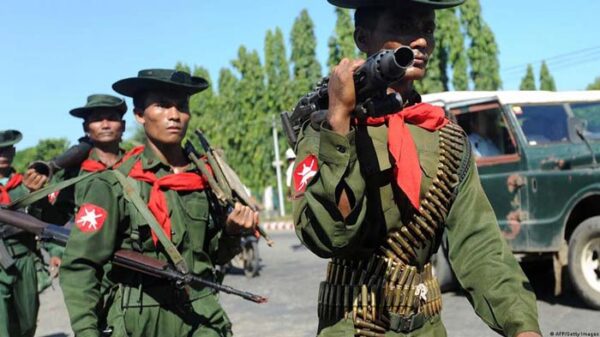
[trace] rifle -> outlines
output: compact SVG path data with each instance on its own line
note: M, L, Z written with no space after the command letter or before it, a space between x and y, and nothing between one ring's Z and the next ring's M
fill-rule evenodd
M236 202L239 202L249 207L254 211L258 211L260 207L248 194L238 175L234 171L219 154L215 152L202 132L199 129L195 131L209 164L214 172L214 178L207 170L202 160L200 160L200 155L196 150L190 141L186 142L184 149L190 159L202 172L207 179L212 190L222 206L229 210L233 209ZM261 226L257 224L257 232L264 238L269 246L273 246L273 241Z
M113 264L130 270L139 272L149 276L173 282L175 286L181 288L187 285L194 286L205 286L229 294L238 296L256 303L266 303L268 299L264 297L213 282L189 273L185 274L179 271L168 263L142 254L134 251L124 249L116 251L112 259ZM35 234L39 240L44 241L53 242L60 245L65 246L69 237L70 231L63 227L47 223L33 217L25 213L10 210L0 207L0 223L4 223L21 229L28 232Z
M53 174L65 168L79 167L81 164L87 157L93 146L90 139L86 137L81 137L77 145L72 146L63 153L57 156L53 159L49 161L35 161L30 164L28 168L32 168L37 172L48 177L48 181L52 178Z
M365 63L356 70L353 76L356 94L356 106L353 115L358 118L376 117L385 115L399 111L403 105L402 97L397 93L387 95L386 90L391 84L400 80L404 77L406 70L414 63L414 53L412 49L407 47L401 47L395 50L384 49L368 58ZM315 89L300 99L292 113L285 111L281 113L282 125L291 147L295 148L298 135L305 123L310 120L318 124L324 120L329 103L328 90L329 77L325 77L316 85Z

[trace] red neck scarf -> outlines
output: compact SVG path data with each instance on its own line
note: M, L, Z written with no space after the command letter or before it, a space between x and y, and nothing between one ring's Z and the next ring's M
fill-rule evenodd
M10 203L11 201L10 194L9 196L8 191L12 190L18 186L22 183L23 177L22 175L17 173L13 173L8 181L6 185L2 186L1 184L0 187L0 205L5 205Z
M364 121L357 121L357 124L375 125L388 124L388 149L395 161L394 168L394 174L397 186L404 192L415 209L419 209L420 202L421 171L415 143L409 130L405 123L409 123L431 131L439 130L449 122L445 117L444 111L442 108L422 103L405 108L397 113L375 118L371 117Z
M148 206L150 210L169 239L171 239L171 222L166 197L163 190L188 191L192 191L203 190L208 186L206 180L201 176L195 173L183 173L171 174L158 179L153 172L143 170L141 161L138 160L130 171L129 176L137 180L147 182L152 184ZM154 232L152 232L152 238L155 245L157 244L158 238Z
M103 163L89 158L82 162L81 167L82 171L93 172L103 171L109 168ZM139 146L134 148L128 152L112 167L117 168L123 163L133 156L139 154L144 151L144 146Z

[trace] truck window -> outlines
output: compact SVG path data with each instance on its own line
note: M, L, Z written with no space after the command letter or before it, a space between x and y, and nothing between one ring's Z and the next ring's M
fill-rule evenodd
M461 113L456 116L458 123L466 132L471 143L474 154L478 157L492 157L517 153L513 140L509 133L506 122L499 107L478 111Z
M585 136L590 140L600 140L600 103L596 102L597 103L581 103L571 104L571 109L573 113L573 116L586 121L586 128L584 132Z
M513 106L512 108L517 118L529 145L533 146L554 143L569 142L568 123L568 116L563 104L556 105L535 105Z

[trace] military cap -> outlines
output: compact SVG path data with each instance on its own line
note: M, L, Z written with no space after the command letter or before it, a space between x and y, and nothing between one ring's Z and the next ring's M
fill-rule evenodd
M114 109L119 112L122 116L126 113L127 109L127 105L123 99L111 95L101 94L94 94L87 97L87 102L85 106L73 109L69 113L73 116L81 118L86 118L89 114L95 110L100 109Z
M208 83L204 78L192 76L186 72L167 69L146 69L138 72L138 76L117 81L112 86L115 91L126 96L133 97L141 92L166 90L183 92L189 95L202 91L208 87Z
M7 130L3 131L0 131L0 148L5 147L12 146L22 140L22 133L16 130Z
M466 0L328 0L329 3L339 7L355 9L369 7L388 7L400 5L408 5L408 4L425 6L434 9L440 9L453 7L461 4Z

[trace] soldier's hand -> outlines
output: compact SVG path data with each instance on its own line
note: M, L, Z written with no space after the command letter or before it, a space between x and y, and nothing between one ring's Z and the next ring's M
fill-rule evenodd
M24 186L28 188L31 191L36 191L40 189L45 185L48 180L47 176L39 173L30 167L25 173L23 178L23 182Z
M259 216L258 212L253 211L249 206L245 206L238 202L236 202L233 210L228 216L226 220L226 225L225 230L227 234L233 235L237 235L246 232L250 233L254 231L259 222Z
M329 78L328 89L329 103L327 119L332 128L332 130L340 134L345 135L350 131L350 121L352 117L352 113L356 104L356 96L353 76L355 71L366 61L362 60L350 60L344 57L338 65L333 68Z

